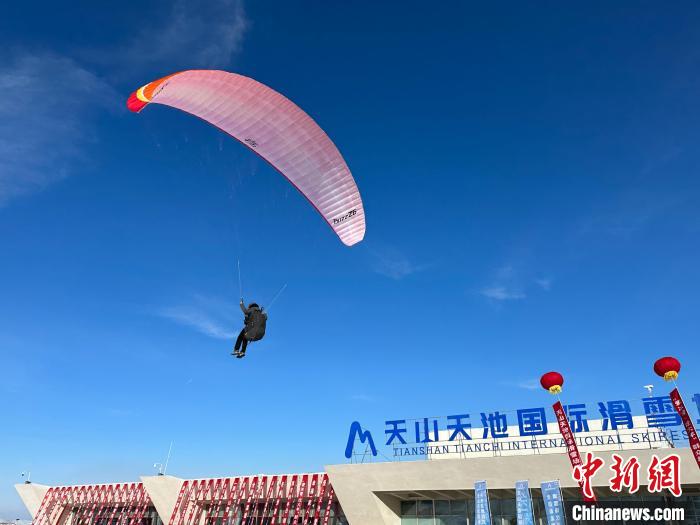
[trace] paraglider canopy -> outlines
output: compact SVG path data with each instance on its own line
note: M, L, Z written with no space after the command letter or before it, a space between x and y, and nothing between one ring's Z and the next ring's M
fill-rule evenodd
M266 160L293 184L320 213L344 244L351 246L361 241L365 233L365 219L363 205L358 188L347 165L335 145L321 128L301 109L281 94L250 78L225 71L207 70L190 70L173 74L147 84L135 91L127 100L127 109L138 113L151 103L167 105L197 116L224 131Z

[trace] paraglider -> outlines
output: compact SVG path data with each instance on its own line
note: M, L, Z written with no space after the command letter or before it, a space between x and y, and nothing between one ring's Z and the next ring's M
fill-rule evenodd
M242 297L240 303L240 308L244 315L244 327L239 334L235 343L234 350L231 354L240 359L245 356L248 342L259 341L265 336L266 324L268 317L261 307L256 303L251 303L246 307Z
M132 93L126 104L130 111L139 113L149 104L166 105L196 116L222 130L264 159L289 181L313 206L345 245L351 246L361 241L365 233L365 218L362 200L353 176L338 149L316 122L286 97L257 81L238 74L213 70L190 70L173 74L147 84ZM235 343L233 354L240 359L245 355L248 342L261 340L265 334L267 313L254 302L246 308L241 298L241 308L245 316L245 325Z
M361 241L365 233L365 218L363 205L358 188L347 165L335 145L313 119L287 98L256 80L238 74L214 70L190 70L173 74L147 84L133 93L127 100L127 109L138 113L150 104L160 104L176 108L196 116L226 132L267 161L307 198L345 245L351 246Z

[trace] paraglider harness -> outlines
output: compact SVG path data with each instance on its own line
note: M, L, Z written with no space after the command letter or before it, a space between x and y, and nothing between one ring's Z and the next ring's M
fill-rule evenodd
M251 303L248 307L244 322L245 326L245 337L249 342L262 340L261 339L265 336L267 316L259 306L255 303Z

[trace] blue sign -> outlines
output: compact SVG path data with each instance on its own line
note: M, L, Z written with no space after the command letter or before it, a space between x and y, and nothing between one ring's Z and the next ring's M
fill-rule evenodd
M392 419L385 421L383 445L393 448L393 456L397 458L409 456L418 457L443 454L467 454L472 453L566 447L558 432L549 435L547 414L551 412L543 407L520 408L509 413L498 411L473 413L457 413L444 418ZM607 445L623 445L620 436L590 436L589 419L602 419L602 431L614 431L620 429L635 429L631 404L628 400L620 400L600 401L594 404L576 403L563 406L578 446ZM629 443L655 443L669 440L673 442L686 441L688 437L668 395L647 397L641 400L647 426L640 427L639 432L624 434ZM366 451L375 457L379 454L375 445L381 445L380 433L372 434L367 428L363 429L358 422L352 422L345 452L346 458L351 458L356 440L365 445ZM700 413L700 394L696 394L691 398ZM492 442L480 443L473 440L483 440L491 438ZM482 426L473 432L472 424ZM446 431L441 438L440 430Z
M479 481L475 483L475 525L491 525L490 509L486 481Z
M517 525L534 525L534 519L531 496L529 489L528 480L523 480L521 481L516 481L516 503Z
M542 495L544 502L548 525L566 525L563 506L563 500L558 479L557 481L543 482L541 484Z
M366 442L373 456L377 456L377 451L371 433L363 430L359 422L356 421L352 423L348 440L345 452L345 457L349 459L352 458L356 438L358 438L362 444Z

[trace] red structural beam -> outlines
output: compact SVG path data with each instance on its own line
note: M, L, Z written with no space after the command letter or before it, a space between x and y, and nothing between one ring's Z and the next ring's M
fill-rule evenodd
M103 485L87 485L49 488L33 521L33 525L58 525L65 512L73 513L72 525L88 525L97 521L108 515L110 524L117 518L117 525L123 525L128 518L129 525L139 525L152 503L142 483L133 483L129 484Z
M333 493L326 474L275 476L256 476L187 481L183 482L177 501L168 525L199 525L204 515L206 524L213 525L220 516L223 524L235 523L238 519L247 520L254 516L269 518L272 525L285 524L292 517L297 520L304 514L303 523L307 525L319 525L321 509L326 509L325 514L329 513L333 502Z

